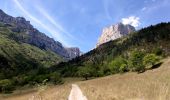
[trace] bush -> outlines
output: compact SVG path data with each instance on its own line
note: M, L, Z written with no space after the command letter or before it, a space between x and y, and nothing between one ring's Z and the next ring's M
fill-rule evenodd
M44 74L45 75L38 75L35 77L34 78L34 82L41 83L46 79L48 78L48 76Z
M93 72L91 68L89 67L91 66L82 66L84 67L79 67L78 71L78 75L85 78L87 80L89 79L87 78L92 76L92 72Z
M100 65L100 68L97 72L97 76L100 77L104 76L112 74L111 73L109 67L108 69L108 64L106 65L107 64L103 65Z
M144 57L143 62L143 63L145 66L152 67L154 65L160 60L158 56L154 54L148 54Z
M122 64L119 69L119 72L122 73L129 71L128 70L128 65L126 64Z
M55 84L61 84L63 82L60 74L56 72L55 72L51 74L50 75L50 81L54 83Z
M14 88L13 83L12 81L8 79L3 79L5 80L0 80L0 92L6 93L10 93Z
M120 57L119 57L115 59L109 64L109 67L111 71L113 74L121 72L123 72L127 71L127 62L124 58Z
M128 64L129 70L134 71L140 72L144 72L145 70L145 66L143 65L143 61L144 53L139 51L136 51L132 52L132 53L130 57Z
M154 54L158 55L159 56L163 54L163 50L161 48L157 48L153 50Z

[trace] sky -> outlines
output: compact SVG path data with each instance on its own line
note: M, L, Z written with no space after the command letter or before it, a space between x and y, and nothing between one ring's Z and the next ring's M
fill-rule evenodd
M170 7L170 0L0 0L0 9L1 9L8 14L15 17L24 17L36 28L41 32L52 38L53 38L57 41L61 42L65 47L79 47L81 51L86 52L93 49L95 47L98 40L102 32L103 28L121 22L124 24L129 24L133 26L138 29L152 25L162 22L166 22L170 21L170 15L169 11Z

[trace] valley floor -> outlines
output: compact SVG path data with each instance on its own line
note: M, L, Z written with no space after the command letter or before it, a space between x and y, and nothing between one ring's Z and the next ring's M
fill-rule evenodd
M157 69L149 70L145 72L140 74L134 73L129 73L113 75L101 78L85 81L73 82L79 86L83 93L87 98L89 100L169 100L170 98L170 58L166 58L168 59L165 59L163 64L158 68ZM37 91L35 91L24 94L13 95L5 97L1 96L0 100L67 100L68 97L71 90L71 87L72 83L66 83L66 84L59 86L47 87L43 87Z

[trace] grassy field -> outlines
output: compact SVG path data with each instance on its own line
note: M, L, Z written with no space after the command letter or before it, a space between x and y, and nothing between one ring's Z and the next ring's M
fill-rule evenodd
M84 94L88 99L89 100L169 100L170 96L170 58L163 60L164 63L159 67L159 68L151 70L149 70L145 72L140 74L134 73L129 73L113 75L101 78L85 81L79 81L83 79L74 79L74 81L71 81L73 79L65 79L70 81L64 84L60 86L43 86L38 88L37 90L31 91L24 93L13 94L8 96L2 96L1 95L0 100L67 100L67 98L70 92L72 83L75 83L79 85L81 89Z
M71 86L69 85L65 85L65 84L61 86L48 86L50 87L43 86L38 89L34 91L26 91L25 93L21 93L13 94L8 96L4 96L4 95L0 97L0 100L67 100L67 94L68 96L71 89Z
M65 78L63 79L64 83L63 85L56 85L58 86L50 85L50 84L47 86L41 86L27 89L29 88L27 87L28 88L23 88L23 90L21 89L14 91L14 93L10 94L1 94L0 96L0 100L67 100L67 98L71 90L71 84L79 81L84 80L81 78Z
M79 82L78 84L84 93L88 98L88 100L169 100L170 98L170 59L166 59L162 65L158 68L157 69L149 70L144 73L139 74L135 73L127 73L122 75L118 74L119 75L114 75L102 78L100 78L83 82Z

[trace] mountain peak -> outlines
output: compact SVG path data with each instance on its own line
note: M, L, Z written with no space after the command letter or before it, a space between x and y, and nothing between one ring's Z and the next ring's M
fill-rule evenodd
M5 14L3 10L0 9L0 14L4 13Z
M128 25L125 25L121 23L117 23L117 24L109 26L109 27L104 28L100 37L98 40L97 46L101 45L102 44L110 41L113 40L120 38L123 36L125 36L130 33L135 31L135 28L133 26L126 24Z

